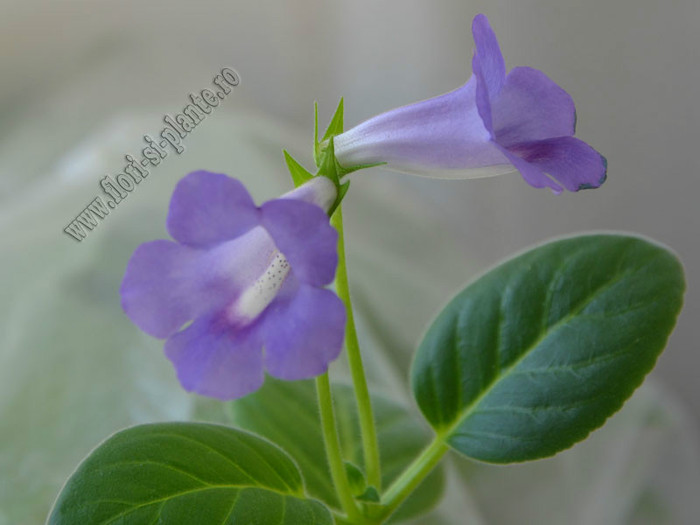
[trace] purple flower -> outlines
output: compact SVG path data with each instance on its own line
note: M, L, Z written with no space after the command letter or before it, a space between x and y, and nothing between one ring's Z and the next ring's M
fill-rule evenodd
M145 332L159 338L167 338L165 353L174 365L181 384L186 390L223 400L238 398L259 388L264 380L264 370L281 379L294 380L322 374L341 351L345 324L345 308L335 293L322 288L333 280L337 263L337 233L330 224L326 212L336 199L336 186L326 177L318 177L279 198L257 207L241 182L222 174L200 171L185 176L177 185L171 199L167 223L168 232L176 241L158 240L139 245L129 261L121 287L122 307L130 319Z
M485 15L477 15L471 25L476 48L472 63L473 75L464 86L441 96L392 110L374 117L334 138L334 150L339 163L347 168L365 164L384 163L397 170L429 176L449 178L469 178L506 173L517 169L528 183L537 188L548 187L558 194L564 188L570 191L598 187L605 181L607 168L605 158L584 142L573 137L576 118L574 102L568 94L540 71L525 67L516 67L507 76L503 58L495 35Z

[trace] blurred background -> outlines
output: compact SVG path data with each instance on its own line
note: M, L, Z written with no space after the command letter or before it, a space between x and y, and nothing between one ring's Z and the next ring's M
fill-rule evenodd
M241 178L260 202L291 188L281 153L283 146L310 168L314 101L318 101L323 126L343 95L347 128L383 110L449 91L469 79L472 48L471 19L481 11L488 16L500 40L508 69L523 64L543 70L574 97L578 112L577 135L609 158L609 177L602 189L558 196L529 187L517 174L470 181L425 180L375 169L356 174L346 208L349 271L374 388L401 400L406 398L406 374L412 352L430 319L458 288L502 258L550 237L592 230L624 230L648 236L676 250L686 266L688 285L685 309L654 373L623 410L586 442L551 459L513 467L490 467L452 458L446 500L418 523L697 524L700 483L700 392L697 320L700 313L699 164L700 4L695 0L431 0L324 2L320 0L199 2L167 1L3 0L0 22L0 368L0 525L41 524L62 484L82 457L114 430L148 421L199 418L193 397L181 392L159 342L139 332L120 311L118 288L128 258L139 243L165 236L166 206L175 183L189 171L202 168ZM61 231L99 192L99 179L121 172L125 154L139 155L145 133L158 134L164 115L177 113L227 65L240 73L241 85L185 139L185 153L170 156L81 243Z

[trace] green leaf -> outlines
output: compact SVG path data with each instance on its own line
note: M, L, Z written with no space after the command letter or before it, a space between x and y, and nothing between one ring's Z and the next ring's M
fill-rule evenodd
M251 395L229 404L231 418L234 423L257 433L279 444L295 458L304 478L308 494L335 508L339 507L330 478L320 426L314 385L312 381L285 382L268 377L263 388ZM376 419L382 466L382 486L388 486L419 453L427 443L429 437L422 427L403 407L383 397L375 396L372 401ZM350 386L334 386L333 391L342 449L345 460L355 465L363 465L361 441L354 397ZM392 517L392 521L400 521L426 512L438 502L443 492L443 474L441 469L436 469Z
M412 367L412 390L424 415L436 431L451 447L472 458L497 463L527 461L552 455L580 441L617 411L652 369L671 332L682 305L684 286L682 266L666 249L639 238L620 235L589 235L557 241L531 250L495 268L462 291L437 317L420 345Z
M314 177L314 175L309 172L300 164L285 150L283 150L284 155L286 163L293 180L295 187L299 187L300 186Z
M189 525L194 524L235 524L239 523L264 525L269 523L300 524L332 524L333 520L328 510L319 502L305 499L301 475L292 460L282 450L265 440L249 433L218 425L186 423L167 423L137 426L117 433L102 444L86 458L64 487L49 518L49 524L96 524L118 523L141 524L161 523Z

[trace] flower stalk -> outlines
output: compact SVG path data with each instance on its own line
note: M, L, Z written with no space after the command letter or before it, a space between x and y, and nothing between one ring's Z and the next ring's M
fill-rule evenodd
M381 490L381 473L379 451L376 429L371 401L355 326L348 281L344 241L343 217L341 204L336 210L331 219L331 223L338 232L338 263L335 282L336 292L345 305L346 309L346 320L345 343L358 410L364 457L367 482L379 491Z
M321 419L322 429L328 461L334 486L344 512L346 513L351 522L362 523L362 517L356 505L345 470L344 464L340 449L340 444L335 417L329 378L327 372L316 377L316 387Z

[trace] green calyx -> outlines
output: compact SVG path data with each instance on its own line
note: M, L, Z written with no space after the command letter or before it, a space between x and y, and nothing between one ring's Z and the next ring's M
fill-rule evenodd
M344 105L342 97L324 135L319 139L318 114L318 105L314 103L314 137L313 154L317 172L313 174L307 170L285 150L284 154L286 163L296 188L317 176L324 176L333 181L337 189L337 196L336 201L330 209L328 213L332 215L344 198L349 188L349 182L341 182L344 176L360 169L364 169L384 164L382 163L363 165L347 168L340 165L335 157L333 138L343 132L344 123Z

